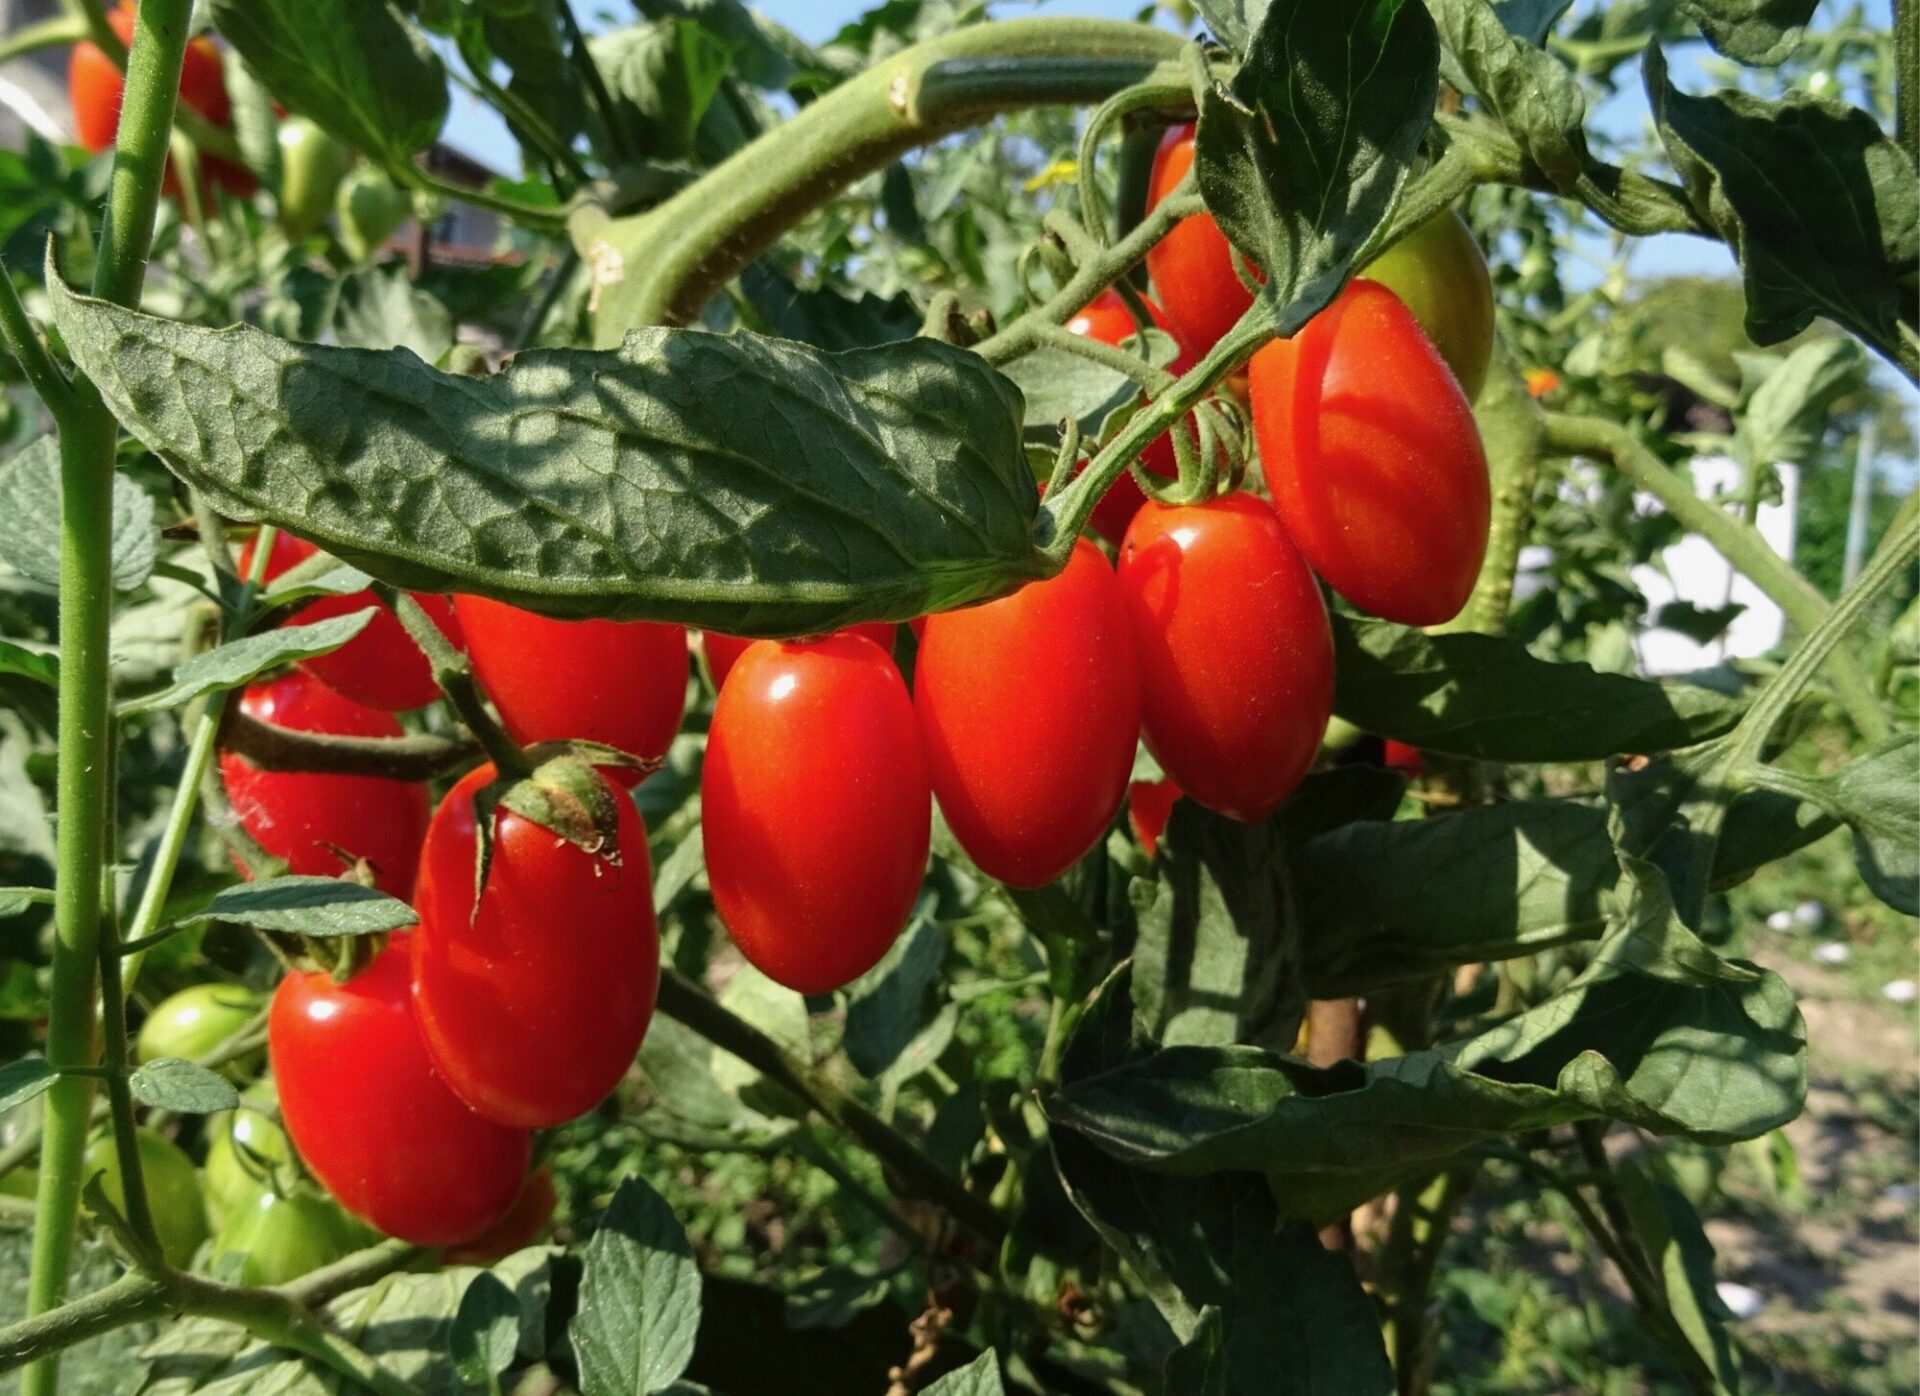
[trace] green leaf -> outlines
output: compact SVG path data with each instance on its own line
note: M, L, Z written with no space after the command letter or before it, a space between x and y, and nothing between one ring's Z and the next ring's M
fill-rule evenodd
M1020 387L1026 402L1026 432L1029 439L1051 446L1057 442L1062 421L1076 421L1088 443L1102 443L1125 422L1142 398L1141 386L1130 376L1064 349L1044 345L1003 366L1003 372ZM1127 338L1120 347L1161 368L1169 368L1178 356L1179 348L1171 336L1157 329Z
M1831 409L1838 398L1866 384L1867 361L1858 343L1851 339L1831 335L1809 341L1775 363L1745 406L1738 423L1738 437L1748 461L1761 466L1808 460L1820 445L1832 423Z
M41 731L52 732L57 724L57 695L59 666L57 654L28 649L11 641L0 640L0 707L10 708Z
M217 1073L180 1058L159 1058L137 1067L128 1080L134 1097L148 1107L186 1114L208 1114L236 1108L239 1103L238 1093L231 1082Z
M505 86L523 113L532 113L545 127L551 143L570 148L586 128L588 107L579 71L568 58L555 0L485 0L457 8L447 16L468 67L486 71L495 59L511 74Z
M1805 1033L1790 991L1775 975L1761 974L1748 983L1681 984L1601 964L1534 1008L1465 1040L1402 1056L1322 1068L1253 1047L1169 1047L1065 1085L1046 1103L1049 1116L1125 1166L1188 1178L1227 1171L1264 1173L1283 1214L1321 1223L1400 1182L1433 1169L1464 1149L1497 1138L1591 1118L1618 1118L1652 1131L1716 1144L1759 1136L1795 1117L1805 1100Z
M344 879L301 875L291 875L240 884L220 890L204 907L174 924L183 925L222 920L248 925L263 930L316 937L351 936L391 932L415 924L418 918L408 904L377 890Z
M1272 0L1227 93L1211 87L1202 99L1196 145L1196 177L1208 207L1235 248L1268 275L1262 295L1274 313L1278 334L1291 335L1335 295L1395 204L1432 117L1437 88L1439 51L1433 23L1419 0Z
M619 116L650 157L681 160L695 154L695 135L731 66L729 45L702 25L671 16L652 23L638 24L595 37L588 46L602 71Z
M1312 997L1329 998L1368 993L1390 984L1443 973L1463 964L1512 958L1603 935L1620 868L1603 810L1566 801L1512 801L1440 817L1390 823L1354 823L1295 848L1290 863L1302 936L1302 975ZM1766 864L1831 832L1836 825L1816 807L1772 792L1753 792L1737 797L1729 807L1713 866L1713 887L1733 886Z
M691 1357L699 1315L700 1277L685 1235L663 1199L638 1178L623 1180L595 1233L585 1246L577 1312L568 1327L584 1396L647 1396L670 1385L681 1375Z
M288 109L310 118L334 136L391 169L401 168L439 137L449 106L445 68L424 38L390 0L210 0L213 23L266 86Z
M1137 1032L1164 1044L1260 1043L1283 1050L1292 1045L1306 1004L1298 973L1299 936L1291 917L1285 852L1276 820L1250 825L1214 814L1185 799L1175 806L1155 861L1156 878L1133 883L1138 928L1133 979Z
M835 1265L827 1267L804 1279L784 1295L784 1316L789 1327L799 1331L843 1328L857 1316L884 1303L891 1291L888 1276L848 1266Z
M0 1115L4 1115L37 1098L49 1088L57 1078L57 1073L41 1056L28 1056L0 1065Z
M1230 1376L1226 1361L1223 1311L1209 1304L1200 1311L1192 1336L1167 1358L1162 1371L1163 1389L1198 1396L1228 1396Z
M437 361L454 342L455 325L451 315L441 300L411 284L404 263L395 262L351 271L339 281L332 318L335 342L342 346L381 350L404 346L429 364Z
M0 562L30 581L56 589L60 582L60 523L61 479L58 443L52 435L35 439L0 468L0 518L7 520L0 532ZM112 485L112 574L115 590L130 591L142 585L151 573L156 559L157 537L153 500L126 476L116 473Z
M1920 258L1920 177L1910 159L1883 134L1871 115L1828 99L1798 92L1774 103L1734 90L1694 98L1671 86L1659 47L1648 46L1644 79L1657 130L1697 212L1733 247L1742 269L1747 300L1746 331L1758 345L1788 339L1824 314L1897 362L1902 362L1901 317Z
M1653 1266L1654 1278L1676 1323L1720 1394L1740 1391L1739 1359L1723 1322L1731 1316L1717 1293L1714 1276L1715 1252L1695 1208L1674 1185L1654 1179L1641 1159L1628 1157L1615 1165L1615 1178L1637 1240Z
M1586 761L1623 753L1643 754L1689 746L1730 730L1745 709L1745 703L1707 689L1679 683L1665 684L1599 672L1579 663L1555 663L1535 658L1519 640L1471 633L1430 634L1384 622L1336 614L1333 619L1336 650L1336 714L1364 730L1433 751L1487 760L1522 761Z
M983 1353L967 1366L947 1374L925 1388L926 1396L1003 1396L1004 1391L997 1356L990 1350Z
M828 287L803 289L768 268L764 259L745 268L739 279L741 291L763 319L767 333L830 350L864 349L912 338L919 332L923 316L903 291L887 299L868 291L852 297ZM1030 420L1039 414L1030 402L1027 415Z
M0 918L15 916L36 905L53 905L54 895L52 889L30 886L0 886Z
M10 641L0 640L0 675L16 676L58 690L59 663L57 655L27 649Z
M336 650L363 631L379 611L371 607L309 624L283 626L234 640L186 660L176 669L172 682L157 692L130 701L119 708L123 715L157 710L185 704L205 695L244 686L262 674L295 661Z
M1584 132L1586 102L1577 79L1567 65L1538 47L1539 39L1512 30L1516 19L1528 29L1543 28L1540 13L1516 14L1511 4L1498 10L1486 0L1425 0L1444 45L1458 65L1462 77L1512 135L1525 156L1562 192L1572 191L1589 158Z
M636 330L619 351L538 350L520 354L505 372L482 380L437 373L403 350L378 353L290 343L245 327L209 331L128 311L50 287L68 347L127 427L230 517L282 523L377 577L412 590L477 592L553 615L659 619L750 635L818 633L861 620L901 620L992 596L1045 570L1031 535L1038 502L1021 445L1019 393L976 355L925 339L839 355L754 336L665 329Z
M1718 52L1750 66L1771 65L1781 62L1793 50L1817 7L1818 0L1681 0L1681 5Z
M935 920L921 916L908 927L877 966L850 987L842 1045L854 1067L866 1078L878 1078L905 1053L933 1016L933 994L945 956L948 935Z
M1920 789L1920 735L1906 733L1894 737L1827 776L1811 779L1771 770L1771 783L1825 810L1851 827L1858 870L1870 890L1888 905L1908 916L1920 915L1920 803L1913 792Z
M468 1387L486 1388L512 1364L518 1347L521 1318L519 1300L497 1276L483 1270L474 1276L463 1294L450 1331L450 1349L459 1377Z

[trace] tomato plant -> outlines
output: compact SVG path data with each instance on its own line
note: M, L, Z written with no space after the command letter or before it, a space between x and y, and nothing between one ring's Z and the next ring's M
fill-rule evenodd
M240 753L228 751L219 758L220 777L242 827L266 852L284 859L294 873L329 875L341 872L353 861L365 862L376 886L396 896L410 896L430 813L425 786L373 776L265 770ZM393 717L344 697L297 670L246 689L238 706L244 716L272 727L344 737L395 737L402 731Z
M1912 1387L1883 1317L1884 1184L1910 1167L1891 1052L1861 1064L1795 986L1900 1041L1920 878L1916 255L1910 9L1773 0L1194 0L1121 21L928 0L752 6L75 0L0 35L12 126L0 159L0 1225L0 1371L29 1395L317 1390L1156 1396ZM1821 1329L1728 1318L1737 1283L1804 1265L1800 1192L1819 1190L1824 1249L1853 1256ZM32 103L34 55L69 65L74 125ZM1848 1078L1845 1156L1795 1151L1838 1123L1824 1072Z
M631 802L591 772L577 773L606 787L601 794L617 811L615 844L589 852L510 808L493 808L485 882L475 897L479 829L475 798L496 777L492 766L480 766L455 785L436 811L426 837L417 899L420 925L414 939L414 996L422 1035L439 1074L468 1105L488 1119L529 1129L559 1124L590 1109L609 1093L631 1064L653 1014L660 963L645 829Z
M1266 482L1287 531L1318 575L1356 607L1406 625L1435 625L1455 618L1471 594L1486 553L1491 505L1486 457L1470 406L1447 366L1400 299L1379 283L1360 280L1290 340L1278 340L1254 356L1250 371L1253 412Z
M701 783L703 841L715 909L742 954L772 980L805 993L823 993L847 984L877 963L906 924L924 872L929 847L930 797L927 762L910 699L889 655L863 636L836 635L799 643L760 642L737 660L716 702Z
M412 946L404 935L391 941L360 974L341 985L322 972L296 971L283 978L274 995L269 1022L269 1050L284 1124L305 1165L344 1208L387 1234L423 1245L449 1245L477 1237L506 1213L520 1190L530 1154L530 1133L485 1119L462 1102L434 1070L416 1021L412 990Z

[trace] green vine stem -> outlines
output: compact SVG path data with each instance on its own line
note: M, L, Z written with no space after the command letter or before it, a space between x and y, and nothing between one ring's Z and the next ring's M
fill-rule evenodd
M462 722L491 761L499 775L513 779L523 778L533 770L528 755L493 716L468 662L410 594L382 586L375 589L386 600L430 663L434 679L454 707Z
M55 925L45 1057L54 1068L93 1066L97 1044L94 1002L109 810L112 725L108 629L112 602L112 495L117 427L90 383L79 381L48 406L57 419L61 464L60 666ZM92 286L96 294L124 305L137 304L147 259L188 30L191 0L147 0L138 11L106 214ZM67 1290L79 1199L81 1159L92 1117L92 1082L83 1075L61 1075L44 1097L42 1155L26 1310L31 1317L55 1309ZM35 1362L23 1376L22 1396L54 1396L59 1378L55 1362Z
M843 1092L760 1030L722 1006L693 981L669 968L663 970L658 1001L660 1011L720 1048L736 1056L799 1097L875 1156L908 1194L931 1200L980 1237L997 1244L1005 1234L1005 1221L989 1203L927 1157L920 1149L861 1103Z
M1185 41L1173 33L1111 20L1023 19L968 26L907 49L836 88L752 142L687 188L648 212L617 221L599 206L584 206L571 218L574 242L594 273L599 300L596 335L602 344L617 343L628 327L692 321L714 293L798 221L844 187L918 147L1003 113L1037 105L1101 100L1177 58Z
M1547 449L1563 455L1581 455L1608 460L1637 486L1655 497L1683 526L1707 540L1762 591L1805 634L1817 631L1832 609L1826 599L1744 522L1696 494L1690 484L1639 442L1626 427L1599 419L1548 414L1545 427ZM1836 696L1858 730L1870 741L1883 740L1891 728L1864 669L1852 655L1834 648L1826 657Z
M71 45L91 36L85 19L71 13L49 18L17 29L0 41L0 64L49 48Z
M230 706L219 731L218 746L243 756L261 769L373 776L405 781L428 781L449 775L472 763L482 753L474 741L428 734L413 734L396 738L357 738L295 731L261 722Z

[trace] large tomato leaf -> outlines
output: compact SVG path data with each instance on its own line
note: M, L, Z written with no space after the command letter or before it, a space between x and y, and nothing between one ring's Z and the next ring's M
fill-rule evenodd
M1232 244L1267 275L1263 293L1274 312L1278 334L1290 335L1334 297L1377 228L1392 211L1432 117L1438 81L1439 48L1433 22L1418 0L1274 0L1260 20L1229 93L1211 89L1202 100L1196 143L1196 179L1208 206Z
M662 329L637 330L618 351L545 350L523 353L499 375L478 379L438 372L406 350L366 351L293 343L245 326L208 331L74 295L53 276L49 290L68 349L125 427L230 517L281 524L381 579L412 590L476 592L553 615L669 620L746 635L799 635L866 620L895 621L989 597L1047 569L1030 535L1038 500L1021 446L1021 394L976 355L924 339L838 355L763 337Z
M1818 0L1682 0L1681 8L1694 19L1712 46L1722 54L1749 65L1777 64L1791 52L1817 8Z
M585 1247L578 1310L567 1329L580 1374L582 1396L644 1396L666 1390L684 1371L691 1358L700 1314L700 1276L685 1234L664 1199L636 1177L622 1181L597 1230Z
M1586 112L1585 97L1571 69L1538 45L1538 40L1513 29L1516 22L1544 31L1553 16L1536 13L1520 15L1497 9L1487 0L1426 0L1444 45L1458 70L1446 70L1478 95L1508 130L1529 160L1562 192L1572 191L1589 157L1583 128ZM1542 7L1556 12L1563 4Z

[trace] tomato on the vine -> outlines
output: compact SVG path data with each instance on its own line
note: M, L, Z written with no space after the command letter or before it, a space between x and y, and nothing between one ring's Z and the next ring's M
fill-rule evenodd
M1093 543L1082 537L1062 573L982 605L930 616L917 655L913 696L934 793L957 840L983 872L1016 887L1036 887L1059 877L1104 834L1126 792L1140 727L1138 668L1126 610L1110 564Z
M185 1267L209 1233L206 1208L193 1162L175 1143L144 1125L136 1129L135 1135L144 1191L162 1253L171 1266ZM102 1189L115 1208L126 1215L125 1179L112 1133L97 1135L83 1156L82 1177L102 1173Z
M1487 462L1472 411L1454 376L1398 296L1376 281L1356 280L1291 339L1277 340L1257 352L1250 364L1254 425L1268 489L1287 531L1318 575L1360 610L1412 627L1438 624L1456 616L1473 590L1487 545L1491 507Z
M222 1047L256 1017L265 1003L261 995L241 985L204 983L188 987L168 997L147 1014L136 1037L136 1058L142 1063L164 1058L176 1058L195 1061Z
M528 1175L516 1200L499 1221L472 1240L447 1249L444 1258L447 1264L490 1266L531 1244L547 1226L556 1207L557 1197L551 1168L543 1164Z
M334 201L341 243L354 259L363 262L372 259L413 213L412 195L374 164L363 163L351 171L339 186Z
M617 813L616 852L593 854L502 805L493 810L491 855L476 910L477 793L496 776L489 764L472 771L453 787L436 812L427 836L416 906L421 920L414 941L414 994L422 1038L441 1077L469 1106L490 1120L529 1129L559 1124L590 1109L607 1095L630 1067L652 1017L658 985L659 953L646 830L631 799L618 787L608 787Z
M1130 784L1128 797L1129 827L1148 859L1156 858L1159 840L1164 833L1174 807L1182 795L1174 781L1162 779L1135 781Z
M478 1236L505 1214L520 1190L530 1157L531 1133L482 1118L459 1099L433 1068L416 1021L411 984L411 937L397 934L363 971L343 985L321 972L293 971L280 981L270 1009L269 1048L285 1127L309 1169L343 1207L387 1234L422 1245L452 1245Z
M425 785L364 775L265 770L234 751L219 756L223 784L243 828L270 853L287 861L291 872L325 876L344 872L348 858L364 859L373 870L376 887L403 900L410 896L430 811ZM392 715L352 702L299 669L246 688L238 705L244 714L266 724L297 731L353 737L398 737L402 730Z
M718 693L738 659L755 643L753 639L704 630L701 634L701 648L713 690ZM870 622L855 624L838 633L865 637L890 656L893 652L897 627L891 623Z
M1358 272L1359 276L1386 286L1401 299L1454 375L1468 401L1476 400L1485 382L1494 342L1494 307L1490 275L1484 255L1462 218L1446 209L1401 238Z
M86 149L97 154L114 146L124 92L124 76L100 48L85 39L74 46L70 55L68 80L76 140ZM231 112L220 49L208 38L196 37L186 45L178 91L180 102L220 129L231 127ZM200 162L201 177L238 198L252 195L258 183L246 168L218 156L202 155ZM124 46L132 43L136 20L133 6L127 2L108 12L106 21ZM180 193L180 184L169 157L161 192L176 199Z
M248 1204L257 1193L294 1182L292 1147L283 1128L269 1111L277 1109L277 1096L268 1077L243 1093L240 1106L207 1119L207 1150L202 1172L208 1207L216 1224L221 1224L235 1210Z
M1139 332L1138 324L1121 294L1109 288L1065 324L1065 329L1115 347ZM1130 471L1119 475L1096 505L1091 519L1095 528L1116 545L1145 497ZM1178 468L1171 430L1154 439L1141 454L1141 464L1154 475L1170 480L1177 478ZM1186 373L1196 361L1157 303L1142 298L1154 325L1172 335L1181 347L1167 371L1177 376Z
M1382 762L1388 768L1400 771L1410 779L1419 779L1423 769L1423 755L1417 747L1392 739L1383 741Z
M224 1255L240 1255L238 1282L249 1285L276 1285L286 1283L352 1253L364 1243L362 1228L332 1200L301 1186L282 1195L263 1185L256 1192L231 1209L215 1234L211 1252L216 1265Z
M298 608L284 623L307 624L376 607L376 613L361 632L337 650L302 661L301 667L331 688L358 703L388 711L404 711L423 706L440 696L429 662L395 614L369 589L343 595L323 597ZM269 582L319 551L314 544L282 531L276 535L263 578ZM415 595L423 610L456 646L464 644L459 622L450 598L428 594ZM249 575L257 538L244 545L237 563L241 576Z
M1333 690L1333 640L1319 588L1269 505L1242 491L1195 505L1165 506L1149 502L1136 517L1122 548L1117 574L1132 622L1140 662L1145 742L1179 790L1209 809L1249 823L1264 818L1294 789L1314 761L1330 716Z
M821 994L847 984L877 963L905 926L918 892L929 852L931 803L927 765L911 701L889 654L863 636L842 634L804 642L758 641L740 657L714 708L702 782L703 847L716 911L746 958L770 978L804 993Z
M664 756L680 725L689 677L686 633L683 627L644 621L556 620L483 597L458 594L453 602L472 665L513 738L524 744L567 739L591 740L649 760ZM606 774L631 785L640 773L608 766Z
M1211 214L1201 213L1182 218L1145 256L1157 299L1190 352L1203 355L1236 324L1253 303L1253 294L1240 279L1233 248ZM1179 186L1194 162L1195 124L1189 123L1169 128L1157 153L1149 185L1148 207L1156 206Z
M292 238L306 237L320 229L332 210L336 191L352 165L352 151L307 117L290 116L281 125L277 136L282 167L278 208L281 224Z

